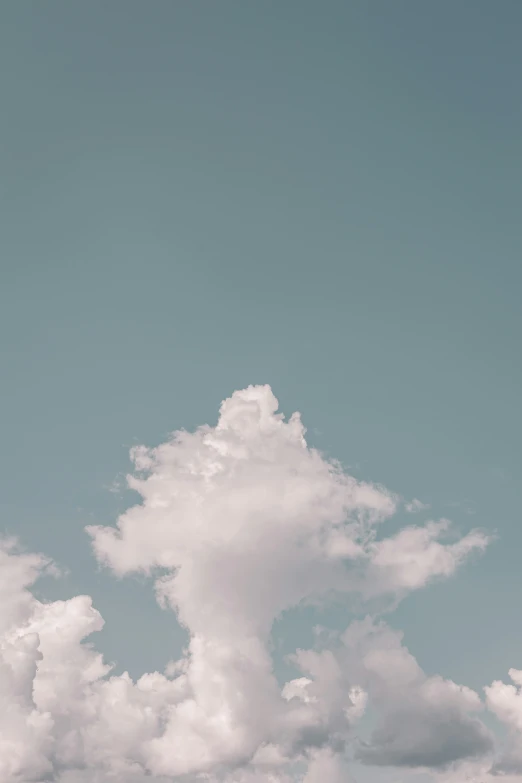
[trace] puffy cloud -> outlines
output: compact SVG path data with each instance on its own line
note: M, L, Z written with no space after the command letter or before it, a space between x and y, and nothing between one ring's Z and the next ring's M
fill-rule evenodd
M37 555L16 555L14 540L0 541L0 689L2 708L0 715L0 780L8 780L19 774L30 780L51 771L49 752L53 722L49 713L37 710L33 699L32 686L41 654L38 649L39 639L35 633L18 633L18 628L24 625L30 617L34 600L26 588L33 583L38 575L47 565L47 560Z
M0 637L0 692L2 696L2 710L0 718L0 781L49 780L59 769L73 769L88 766L101 772L126 773L142 767L142 742L159 734L166 710L184 695L182 683L157 674L144 675L136 684L125 674L119 677L108 677L111 668L104 664L101 655L83 642L92 632L102 629L103 621L87 596L79 596L69 600L43 603L34 598L29 589L48 565L43 557L19 553L13 542L0 542L0 570L3 578L0 590L2 626Z
M438 768L447 766L461 759L491 753L493 746L492 737L483 724L472 715L483 708L479 697L474 691L437 676L428 677L422 670L415 659L402 644L402 635L382 623L375 623L368 618L361 622L354 622L343 635L341 647L334 651L299 651L294 658L304 673L312 675L320 686L326 681L332 693L341 693L349 684L358 683L359 691L378 717L378 723L369 742L360 742L356 750L356 757L368 765ZM322 686L322 694L327 693L329 688Z
M312 754L308 768L303 783L350 783L354 780L349 773L346 764L340 755L333 752L329 747L318 751Z
M355 480L305 444L303 425L296 414L287 423L277 411L277 401L268 387L252 387L223 402L217 428L203 427L193 433L176 433L170 441L153 450L139 449L133 454L137 467L145 476L130 478L130 485L142 495L143 503L129 510L118 522L118 528L91 528L96 555L121 575L137 569L151 574L157 567L167 571L156 580L159 599L173 607L191 635L188 675L192 696L173 710L163 736L148 746L148 763L154 773L179 774L212 769L215 765L240 763L251 757L280 721L279 732L296 729L277 688L266 643L275 617L284 609L333 589L347 590L356 583L348 564L367 558L364 547L372 526L394 512L395 499L382 489Z
M493 682L492 685L485 688L488 706L497 716L500 720L514 730L522 733L522 671L511 668L508 673L513 683L509 684L498 681Z
M423 586L432 576L451 574L470 550L485 546L485 538L477 532L449 545L436 540L447 528L447 523L409 529L391 539L375 542L375 526L395 511L396 499L382 488L356 481L305 443L305 432L298 413L285 422L269 386L240 390L222 404L218 425L176 434L159 448L134 450L135 465L143 475L129 479L130 486L142 495L142 502L120 517L117 528L89 528L97 557L117 573L166 571L155 581L159 598L172 606L191 635L188 676L194 697L174 710L164 735L150 745L152 771L167 774L201 771L223 763L239 763L252 755L281 709L266 644L275 617L286 608L332 591L390 592ZM181 738L180 751L173 750L174 738Z
M512 683L505 683L501 681L495 681L489 686L485 688L487 706L505 726L509 732L505 748L500 758L496 760L492 771L496 774L511 774L522 775L522 671L515 669L509 669L509 675Z
M367 591L371 593L376 591L381 592L386 589L399 592L421 588L434 577L450 577L473 551L484 551L490 539L480 531L474 530L457 541L444 543L441 539L451 532L451 524L447 519L436 522L430 522L423 527L412 526L403 529L393 537L373 542L369 548L371 555L370 567L367 572Z
M410 501L405 503L405 510L409 513L418 513L424 510L429 509L429 505L424 503L415 497L414 499Z
M395 511L395 498L380 488L358 482L306 445L300 417L295 413L287 423L276 411L278 403L268 387L252 387L223 402L217 428L202 427L193 433L175 433L171 440L155 449L135 449L133 456L142 477L130 477L129 485L142 495L143 503L130 509L118 520L118 528L90 528L97 557L119 574L165 568L168 574L156 582L159 595L177 610L179 619L195 633L232 638L249 634L266 637L277 614L305 598L333 588L350 588L354 580L345 563L365 557L364 542L372 526Z
M427 677L407 649L400 644L400 634L379 629L378 638L360 657L366 674L369 692L381 718L369 744L361 744L357 755L364 763L412 767L443 767L468 757L485 755L493 750L492 735L473 714L481 710L482 706L478 695L470 689L438 676Z
M145 776L166 781L179 776L216 783L284 783L289 779L346 779L345 758L353 727L364 712L368 698L384 713L383 723L370 746L358 750L365 761L380 764L439 764L439 760L479 752L489 741L481 726L466 715L478 708L476 694L436 678L426 678L388 631L367 629L354 643L355 625L344 639L344 658L330 651L299 653L296 659L305 674L280 689L273 674L269 638L274 619L287 608L337 592L358 596L397 595L424 586L431 578L450 575L472 550L482 550L488 540L479 532L445 542L449 523L432 523L378 539L379 524L394 513L398 499L381 487L357 481L308 445L298 413L285 422L269 386L238 391L222 404L218 425L175 434L158 448L133 450L136 473L127 480L142 500L122 515L115 528L89 527L96 557L120 576L139 571L154 577L159 602L173 609L191 637L184 659L169 665L166 674L147 673L134 683L127 674L115 676L86 639L104 623L86 595L46 604L35 599L29 589L50 564L41 556L20 554L9 541L0 546L0 692L3 697L0 721L0 782L61 779L62 783L103 783L107 780L141 783ZM397 715L409 722L422 750L416 757L405 736L389 732ZM454 744L440 726L447 718ZM308 773L297 772L296 763L308 765ZM383 674L394 670L394 684Z

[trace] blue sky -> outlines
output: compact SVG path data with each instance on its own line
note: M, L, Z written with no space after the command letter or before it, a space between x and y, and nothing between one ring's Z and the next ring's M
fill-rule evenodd
M422 3L406 0L387 2L191 2L116 0L110 3L55 0L51 4L10 3L1 10L0 41L2 253L1 334L3 404L1 466L3 528L31 551L42 551L69 571L61 580L44 579L38 593L52 600L88 593L107 622L95 642L98 649L133 676L162 667L180 653L187 636L156 604L151 581L140 577L116 578L93 558L85 525L110 526L136 496L114 487L130 469L128 450L137 444L158 445L173 431L216 423L221 400L251 384L270 384L285 414L301 411L309 443L342 462L350 474L429 505L413 521L450 518L462 536L475 527L498 536L480 557L473 556L453 577L409 594L388 619L428 675L439 674L478 691L522 664L520 483L521 293L522 103L520 96L522 6L514 0ZM286 619L289 649L309 642L308 614L298 610ZM350 621L350 611L338 605L325 618L340 629ZM386 531L412 524L412 517L400 509ZM365 770L360 780L382 780Z

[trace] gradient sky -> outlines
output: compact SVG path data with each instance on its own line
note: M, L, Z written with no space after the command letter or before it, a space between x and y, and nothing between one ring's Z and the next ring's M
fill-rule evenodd
M477 689L522 664L520 487L522 284L520 209L522 201L522 4L516 0L368 1L217 1L6 2L0 11L1 317L2 393L1 506L4 529L19 536L27 548L45 552L71 571L63 580L44 582L42 593L53 598L88 592L107 621L96 646L133 674L166 664L186 638L156 606L151 585L132 579L117 581L96 566L85 535L85 524L112 524L130 499L113 486L129 468L128 449L136 443L157 444L172 430L216 422L220 400L251 383L270 383L286 414L301 410L311 443L343 462L355 475L432 506L419 519L450 517L462 532L477 526L498 534L498 540L449 580L412 594L390 618L427 673L439 673ZM287 620L291 646L307 638L299 613ZM142 616L140 634L135 633L135 614ZM343 623L340 609L328 621Z

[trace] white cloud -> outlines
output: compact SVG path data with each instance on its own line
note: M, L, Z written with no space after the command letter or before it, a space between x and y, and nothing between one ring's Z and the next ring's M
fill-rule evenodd
M515 669L509 669L509 675L512 683L505 683L501 681L495 681L489 686L485 688L487 706L505 726L508 732L507 742L500 757L494 762L493 771L501 775L511 774L522 775L522 671Z
M142 742L159 733L169 707L184 697L183 684L156 674L145 675L135 684L128 676L108 677L110 670L97 652L81 642L104 624L88 596L79 596L70 600L42 604L28 590L46 566L46 560L38 556L19 554L11 541L0 545L0 570L3 576L0 591L2 625L0 637L0 692L3 696L0 722L0 781L45 780L61 769L72 770L86 766L98 771L120 774L143 768Z
M495 754L491 754L482 761L468 761L444 775L437 778L437 783L492 783L500 781L504 783L518 783L522 778L522 670L510 669L508 673L511 681L507 683L497 680L484 688L486 696L486 706L497 718L506 730L505 740Z
M493 682L492 685L485 688L488 706L497 716L501 721L514 730L522 734L522 671L514 669L509 669L509 675L512 683L508 684L498 681Z
M480 728L467 714L477 708L476 695L443 680L423 676L402 647L375 647L374 640L392 637L367 631L374 647L363 654L360 641L344 659L329 651L300 653L298 659L305 675L280 691L272 672L269 638L274 619L285 609L335 591L366 596L400 594L423 586L435 577L451 575L471 551L484 549L488 539L478 532L444 543L449 523L431 523L424 528L409 528L392 537L376 540L377 525L395 512L396 498L381 487L357 481L307 445L299 414L285 422L269 387L249 387L224 402L217 427L203 426L193 433L179 432L156 449L137 448L132 452L137 472L128 481L143 500L120 517L117 528L89 527L96 556L119 576L138 571L154 576L158 600L175 611L191 636L185 658L168 666L168 676L150 672L134 683L126 674L116 677L85 639L103 626L103 621L87 596L46 604L33 598L29 589L41 572L50 567L43 557L19 554L9 542L0 548L0 689L5 707L0 718L0 781L45 781L58 777L64 783L101 783L108 778L128 783L186 775L189 782L202 773L208 782L249 783L295 779L295 762L308 765L306 783L328 776L330 783L344 776L347 744L369 698L383 713L384 726L395 716L379 693L393 694L393 705L425 732L420 737L426 758L452 754L439 720L445 715L460 739L459 752L475 753L485 741ZM377 735L371 747L359 752L369 761L408 765L408 743L395 735L391 752ZM393 670L403 702L378 667ZM345 638L345 651L349 648L355 625ZM354 667L355 649L363 662Z
M436 768L443 767L462 759L491 752L493 745L491 736L484 725L472 715L482 709L480 698L474 691L437 676L428 677L422 670L415 659L402 644L402 635L382 623L375 623L369 617L365 621L352 623L342 637L343 644L335 650L313 651L299 651L294 658L304 673L313 677L323 694L327 694L329 684L331 694L343 694L351 683L353 693L355 683L379 719L369 742L361 742L356 749L356 756L365 763L375 765Z
M405 504L405 510L409 513L418 513L424 510L429 509L429 505L424 503L415 497L414 499L406 503Z
M307 771L303 783L350 783L354 780L349 773L346 763L339 755L333 752L329 747L325 749L321 749L312 754Z
M426 585L434 577L450 577L473 551L483 551L489 543L489 538L477 530L472 531L462 538L455 541L445 543L441 540L451 532L451 524L447 519L436 522L430 522L422 527L413 526L405 528L394 536L372 543L369 547L371 563L367 573L368 580L367 591L371 593L387 589L397 591L418 589Z

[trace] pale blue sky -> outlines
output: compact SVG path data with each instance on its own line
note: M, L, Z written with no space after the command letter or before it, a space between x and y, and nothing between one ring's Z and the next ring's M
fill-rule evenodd
M215 421L220 400L249 383L271 383L285 413L301 410L312 442L365 477L433 505L430 514L449 516L464 530L475 525L498 530L499 538L482 559L465 567L453 580L411 595L391 618L424 668L478 688L522 663L520 482L522 425L520 407L522 135L522 6L518 0L461 0L370 2L287 0L189 2L126 0L4 3L0 13L1 187L2 525L72 570L66 580L46 586L49 596L90 592L108 623L98 646L134 673L165 664L184 638L155 607L151 591L134 581L117 582L97 569L82 532L86 523L110 524L126 502L107 490L127 465L127 449L135 443L157 444L171 430ZM144 632L136 639L132 615L142 611ZM300 639L300 620L293 618L290 632Z

